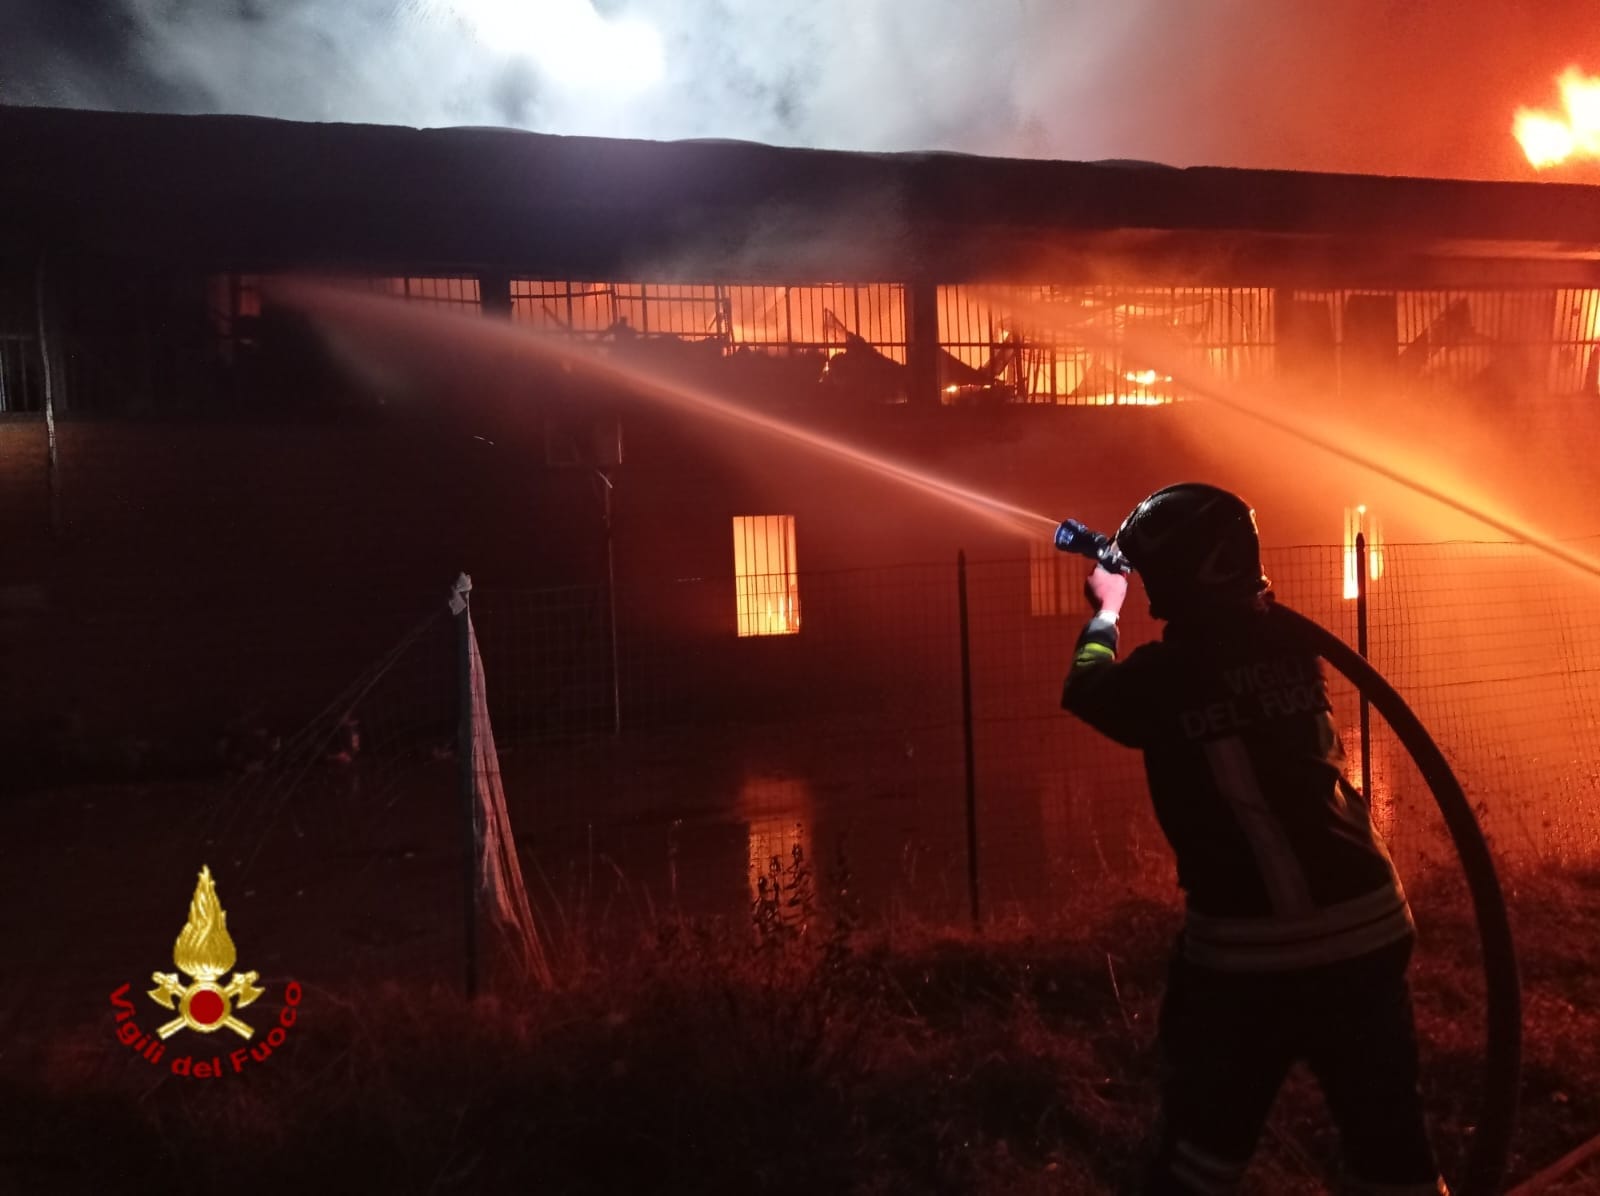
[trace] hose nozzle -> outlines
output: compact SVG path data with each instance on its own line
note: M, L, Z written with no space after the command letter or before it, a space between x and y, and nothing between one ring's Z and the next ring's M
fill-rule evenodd
M1089 528L1084 523L1068 518L1060 524L1054 534L1054 544L1059 550L1082 556L1095 561L1109 572L1129 573L1133 568L1107 535Z

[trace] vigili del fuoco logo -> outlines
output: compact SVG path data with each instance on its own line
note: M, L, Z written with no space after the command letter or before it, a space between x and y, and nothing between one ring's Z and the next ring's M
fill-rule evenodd
M167 1040L185 1029L208 1035L225 1028L247 1042L255 1036L255 1027L235 1014L265 994L256 971L235 971L225 984L219 982L236 964L236 952L209 868L203 865L191 903L188 918L176 942L172 958L178 972L154 972L151 977L158 986L147 993L152 1002L178 1015L158 1026L153 1037L135 1023L136 1006L127 998L131 986L125 983L111 994L119 1040L153 1065L162 1063ZM285 985L282 1008L275 1023L258 1042L231 1050L224 1061L220 1054L207 1059L188 1054L173 1058L169 1067L174 1075L196 1078L217 1078L226 1072L241 1073L249 1061L263 1062L282 1046L296 1020L302 987L292 980ZM190 978L188 983L180 983L180 974Z

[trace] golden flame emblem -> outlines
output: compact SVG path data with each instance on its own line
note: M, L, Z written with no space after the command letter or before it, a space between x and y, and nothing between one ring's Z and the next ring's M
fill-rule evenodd
M152 973L156 986L148 995L166 1009L176 1009L180 1015L156 1030L163 1040L185 1027L207 1034L226 1027L245 1038L251 1037L254 1029L233 1016L233 1008L249 1005L266 991L255 986L258 972L235 973L225 986L216 981L236 963L236 948L226 928L226 915L216 895L214 882L207 866L202 866L186 922L176 941L173 958L179 971L194 978L189 985L180 984L177 973Z

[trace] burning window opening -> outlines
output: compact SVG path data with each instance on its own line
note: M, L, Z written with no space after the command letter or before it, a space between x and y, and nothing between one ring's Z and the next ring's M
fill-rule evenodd
M1367 577L1370 584L1383 576L1384 556L1383 537L1380 523L1363 504L1345 509L1343 565L1343 599L1353 600L1359 597L1358 559L1356 540L1358 533L1364 535L1367 553Z
M1600 394L1600 290L1571 288L1558 291L1546 390L1551 394Z
M1120 347L1129 331L1158 328L1193 345L1194 363L1222 381L1268 381L1286 370L1344 392L1378 382L1492 393L1600 394L1600 290L1583 288L1432 289L1420 290L1133 287L1128 286L938 287L938 386L942 405L1029 403L1075 406L1160 406L1186 400L1172 375ZM897 284L757 285L513 279L508 283L512 317L525 325L586 339L604 348L664 355L739 393L798 405L825 391L870 403L901 403L911 399L905 286ZM210 326L222 360L257 347L266 275L221 273L206 280ZM464 276L386 276L361 280L372 291L469 313L484 310L480 279ZM25 410L37 380L22 378L28 351L20 341L5 354L7 406ZM1022 305L1049 301L1064 313L1057 326L1035 335L1006 310L1013 294Z
M942 386L943 403L1023 402L1075 406L1161 406L1185 400L1169 374L1125 353L1127 333L1156 329L1189 342L1213 375L1233 381L1270 376L1273 360L1273 291L1269 288L1144 287L1109 286L997 288L939 287L941 365L951 375ZM1055 328L1032 331L1013 319L1005 308L1012 295L1020 306L1043 303L1060 308L1066 321L1086 330L1080 338Z
M895 364L904 365L907 357L903 286L896 284L828 284L807 286L710 284L672 284L514 279L510 292L513 319L534 327L602 342L648 338L697 342L727 357L748 349L777 355L815 354L819 365L849 349L852 337Z
M800 628L800 609L795 544L795 519L791 515L733 517L733 530L738 632L739 637L796 634Z
M1342 391L1376 382L1503 394L1536 389L1551 394L1597 393L1600 381L1600 292L1581 288L1525 288L1493 290L1363 290L1289 291L1284 296L1278 330L1279 359L1287 370L1320 374Z
M1032 616L1078 615L1080 608L1081 571L1079 558L1066 556L1050 542L1029 540L1030 612Z
M513 319L534 328L587 341L603 350L645 355L658 364L692 371L700 382L780 405L814 400L822 389L862 402L904 402L909 398L904 286L897 284L825 284L802 286L739 284L662 284L591 281L514 279L509 286Z

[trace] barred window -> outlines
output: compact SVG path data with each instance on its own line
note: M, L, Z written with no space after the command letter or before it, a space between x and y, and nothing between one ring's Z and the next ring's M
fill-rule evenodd
M481 310L480 282L476 277L454 276L432 277L410 276L406 277L383 277L366 280L369 289L409 300L447 308Z
M833 284L800 286L729 284L666 284L606 281L566 281L515 279L510 286L513 319L533 327L593 339L634 335L720 343L728 354L744 347L778 354L809 350L827 357L844 351L857 339L898 365L907 361L903 287L897 284Z
M1554 333L1555 349L1551 356L1548 390L1553 394L1600 394L1600 289L1564 289L1557 292Z
M798 633L800 627L800 609L796 565L794 516L786 515L734 517L733 530L738 633L739 637Z
M1273 290L1266 288L1091 286L978 287L952 286L938 288L942 386L945 404L988 400L1082 406L1145 406L1171 403L1185 397L1162 366L1171 364L1144 359L1132 344L1142 334L1175 342L1185 351L1185 364L1208 367L1211 376L1236 381L1268 376L1272 366Z
M1317 364L1346 387L1376 373L1404 384L1458 389L1488 383L1568 395L1600 392L1600 291L1574 288L1523 288L1491 290L1330 290L1286 292L1280 337L1286 366Z

